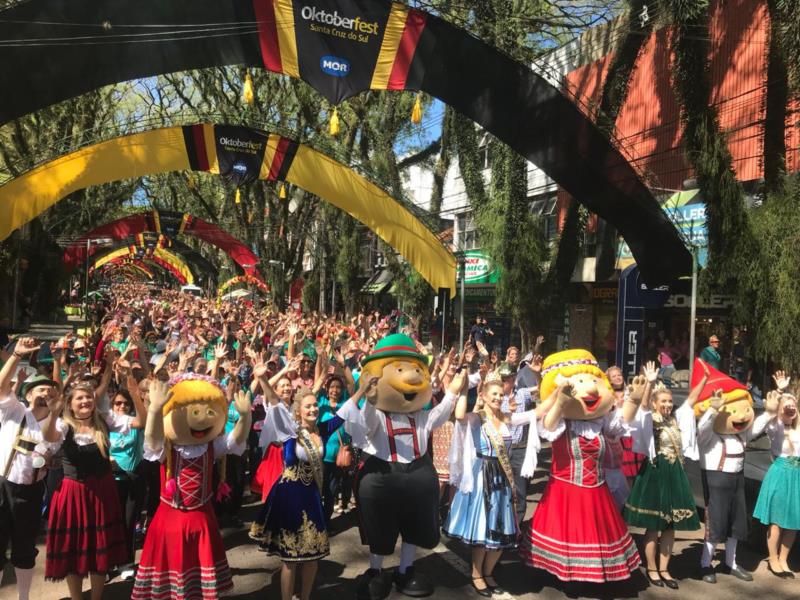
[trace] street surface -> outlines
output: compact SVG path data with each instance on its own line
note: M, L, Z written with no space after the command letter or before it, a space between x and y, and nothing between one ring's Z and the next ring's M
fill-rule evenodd
M696 598L732 600L762 598L772 600L800 599L800 580L780 580L767 571L763 528L754 526L749 545L740 544L738 561L744 568L754 572L755 580L751 583L741 582L729 575L719 574L717 585L706 584L696 578L701 548L702 531L677 535L672 572L681 585L677 591L649 587L642 572L626 582L604 585L567 586L548 574L524 566L513 552L505 553L497 576L498 582L508 590L505 598L544 599L583 598L609 600L621 598L663 599ZM361 546L354 515L351 513L334 519L334 530L331 540L331 555L321 563L313 600L342 600L354 597L356 577L368 567L367 547ZM258 551L244 530L224 529L223 533L236 586L229 598L248 600L279 599L279 560ZM417 563L438 584L434 598L446 600L479 597L472 591L469 578L469 551L462 544L443 538L438 547L420 557ZM41 544L31 598L37 600L59 600L67 597L66 583L44 582L44 545ZM107 585L104 597L109 600L128 600L133 583L114 579ZM530 517L547 480L546 470L541 469L530 488L527 512ZM11 565L6 568L0 594L1 600L16 600ZM255 504L243 509L242 517L248 525L255 513ZM800 571L800 558L794 553L790 561L792 567ZM393 591L390 599L397 600L407 598ZM634 536L641 549L641 532L634 531ZM397 564L397 556L386 562L390 568ZM549 457L542 455L543 463Z

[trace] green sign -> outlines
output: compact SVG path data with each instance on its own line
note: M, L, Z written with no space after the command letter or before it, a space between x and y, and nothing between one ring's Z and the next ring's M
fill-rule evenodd
M464 253L464 259L466 270L465 285L484 284L497 284L499 277L499 270L495 265L489 256L478 250L469 250ZM461 265L459 260L458 273L459 282L461 277Z

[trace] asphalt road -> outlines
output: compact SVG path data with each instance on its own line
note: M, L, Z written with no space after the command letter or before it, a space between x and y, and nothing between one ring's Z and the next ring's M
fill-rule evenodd
M681 583L678 591L649 587L642 572L625 582L602 585L565 585L546 573L524 566L513 552L505 553L496 579L508 590L506 598L544 599L585 598L608 600L622 598L667 599L697 598L735 600L762 597L777 600L800 598L800 574L797 580L779 580L766 570L763 528L754 526L750 544L740 544L738 562L745 568L754 572L755 580L750 583L741 582L728 575L719 575L716 586L699 581L697 574L701 549L702 531L677 537L671 572ZM361 546L355 521L355 515L351 513L334 519L334 530L331 542L332 554L321 562L314 600L340 600L354 597L356 577L368 566L367 548ZM234 574L235 590L227 597L248 600L280 597L278 579L279 561L258 551L243 529L224 529L223 534L228 552L228 559ZM418 568L429 574L437 584L435 599L453 600L478 596L472 592L468 574L469 550L459 543L444 539L432 552L419 553ZM43 578L44 549L41 545L31 598L37 600L56 600L67 597L66 583L46 583ZM104 598L111 600L128 600L133 583L113 579L107 586ZM527 513L530 518L547 479L546 471L541 469L529 490ZM0 599L16 599L11 566L5 570ZM256 508L253 504L244 508L242 516L246 522L254 516ZM790 562L794 569L800 570L800 557L793 555ZM387 561L386 567L394 567L398 561L396 557ZM634 531L634 536L641 547L641 532ZM405 597L393 591L390 598L397 600Z

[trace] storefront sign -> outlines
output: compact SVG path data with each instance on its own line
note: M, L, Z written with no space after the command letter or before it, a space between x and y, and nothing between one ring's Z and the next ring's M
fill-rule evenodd
M499 271L489 256L478 250L465 251L464 260L466 271L465 285L486 284L497 284L499 277ZM461 277L461 267L459 260L458 273L459 282Z
M698 256L698 264L705 269L708 259L708 248L706 218L706 205L699 195L699 190L689 190L674 193L661 207L668 217L680 232L689 245L697 248ZM617 268L623 269L635 262L629 247L624 240L619 243Z
M714 294L709 297L698 296L697 301L697 308L708 309L724 309L731 308L734 304L734 298L730 296ZM664 308L673 308L686 309L691 307L691 296L682 294L672 294L664 304Z

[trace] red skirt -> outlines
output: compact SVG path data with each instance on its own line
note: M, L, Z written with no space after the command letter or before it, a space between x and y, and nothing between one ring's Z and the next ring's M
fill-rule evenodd
M232 577L219 527L211 502L196 510L183 511L161 502L146 535L131 600L216 600L219 594L233 588Z
M537 507L524 543L520 550L523 559L528 565L548 571L563 581L574 581L603 582L627 579L640 564L640 556L606 484L589 489L551 478Z
M84 482L64 478L52 496L46 542L45 578L49 580L62 580L68 575L87 576L92 573L105 574L128 561L125 526L120 507L117 489L111 473L100 478L90 477Z
M282 453L282 445L270 444L267 449L256 471L251 483L251 490L255 495L260 493L262 502L265 501L270 491L282 473L284 467Z

